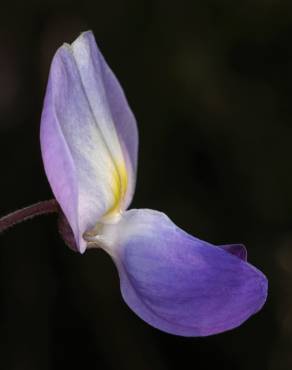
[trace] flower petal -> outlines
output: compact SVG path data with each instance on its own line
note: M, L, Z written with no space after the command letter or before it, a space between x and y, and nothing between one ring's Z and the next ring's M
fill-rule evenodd
M83 33L71 46L64 44L57 52L53 60L50 72L41 123L41 142L42 154L46 173L55 196L62 208L74 233L75 239L80 251L84 252L86 244L82 237L84 232L93 228L98 220L102 217L113 218L129 205L134 191L136 173L138 140L135 120L119 84L98 50L91 32Z
M105 239L110 240L113 246L110 250L119 271L123 298L133 311L144 320L156 328L173 334L185 336L205 336L225 331L238 326L261 308L266 300L267 290L267 279L260 271L240 258L230 253L226 253L224 248L217 247L189 235L174 225L167 216L159 212L148 210L132 210L126 212L120 223L114 226L119 228L114 233L111 229L105 230Z
M72 43L72 50L80 75L83 84L86 88L86 94L100 128L114 156L119 157L120 153L115 153L117 146L113 139L117 132L119 141L126 163L129 182L125 202L123 206L123 210L129 206L133 196L135 186L137 166L138 134L136 122L135 118L129 106L124 93L117 79L98 49L92 32L89 31L84 33ZM103 104L106 105L109 111L110 119L105 120L101 108Z

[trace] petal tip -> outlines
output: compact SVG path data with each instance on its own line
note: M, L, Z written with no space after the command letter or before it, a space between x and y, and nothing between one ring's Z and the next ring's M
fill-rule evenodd
M220 245L222 246L219 246L227 252L236 256L241 259L245 261L247 261L247 250L244 244L229 244L227 245Z

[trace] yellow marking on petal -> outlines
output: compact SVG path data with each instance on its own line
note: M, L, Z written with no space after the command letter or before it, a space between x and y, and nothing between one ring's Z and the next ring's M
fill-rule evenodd
M115 165L114 170L112 174L112 187L113 199L114 199L113 203L104 215L103 217L107 218L114 215L118 213L120 213L122 203L124 199L126 193L128 182L128 178L126 166L124 160L122 160Z

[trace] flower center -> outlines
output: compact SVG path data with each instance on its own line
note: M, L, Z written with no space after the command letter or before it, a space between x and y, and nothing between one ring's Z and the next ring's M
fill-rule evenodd
M115 253L115 249L114 247L117 243L117 237L119 228L119 224L121 217L115 221L117 222L111 223L104 223L98 222L95 227L91 230L84 233L83 236L84 239L87 243L87 248L102 248L114 258Z

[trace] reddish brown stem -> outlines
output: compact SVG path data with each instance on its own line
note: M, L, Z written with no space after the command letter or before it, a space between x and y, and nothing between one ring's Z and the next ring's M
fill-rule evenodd
M55 213L59 212L59 205L55 199L50 199L52 200L43 201L24 208L11 213L1 218L0 219L0 233L12 227L17 224L35 217L36 216L42 215L50 213Z

